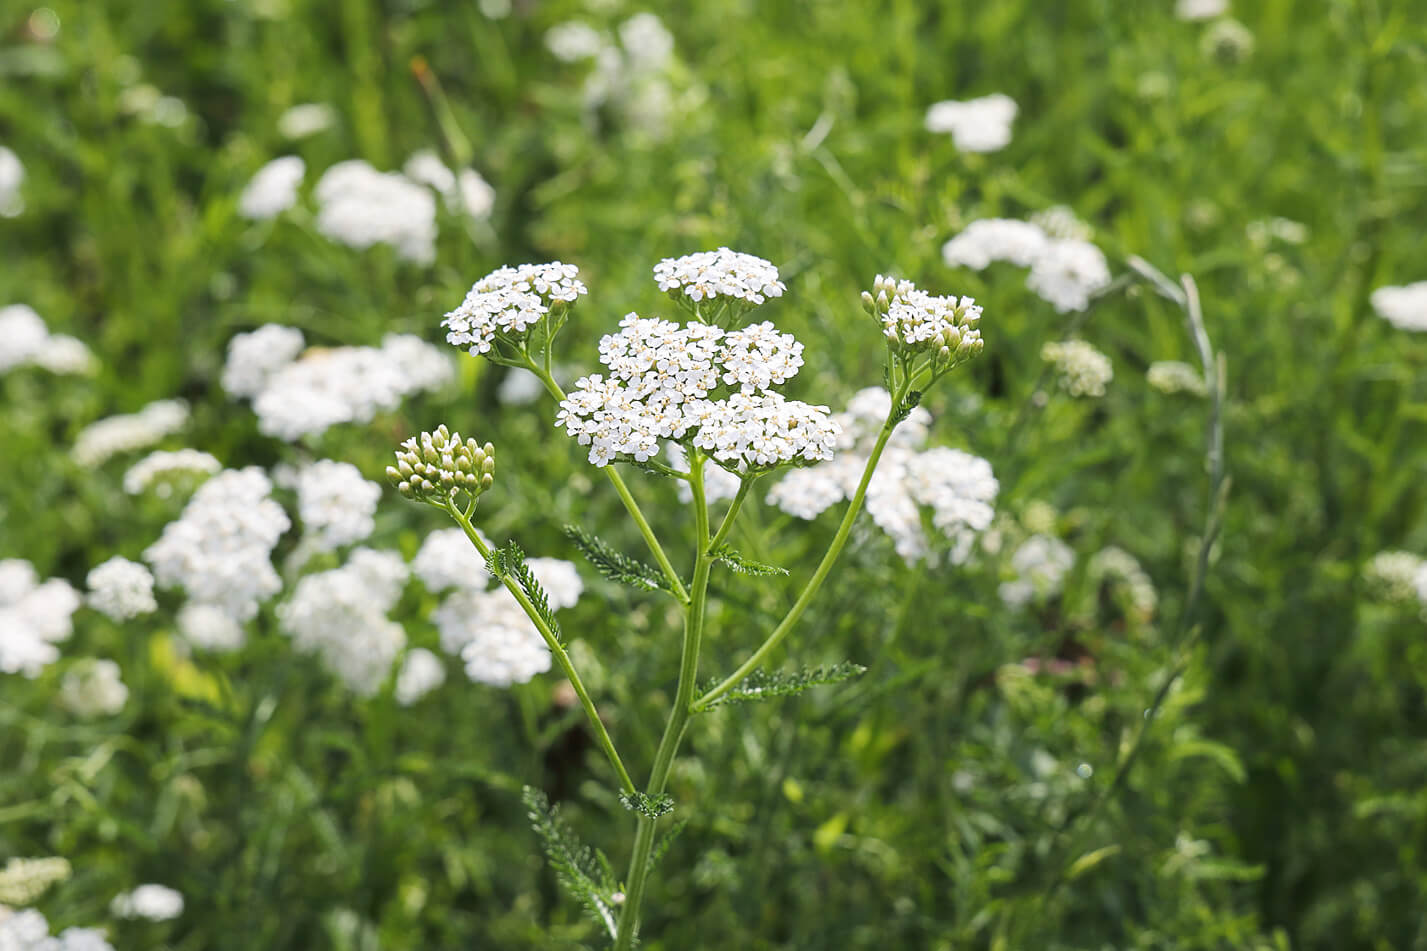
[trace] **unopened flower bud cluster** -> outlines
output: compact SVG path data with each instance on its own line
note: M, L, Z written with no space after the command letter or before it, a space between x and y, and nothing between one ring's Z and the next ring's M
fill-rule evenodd
M934 296L918 289L910 282L877 274L872 290L863 294L863 306L880 324L887 340L901 352L931 352L938 364L948 367L962 363L979 354L984 346L978 327L982 309L970 297Z
M1107 386L1113 378L1113 367L1109 358L1087 342L1078 340L1060 342L1048 342L1042 346L1041 358L1055 366L1060 387L1073 397L1101 397L1105 395Z
M473 498L492 486L495 467L494 447L490 442L482 446L472 438L462 440L459 432L453 433L443 424L434 432L426 432L406 440L396 454L396 465L387 467L387 477L405 498L442 505L457 492L464 492Z

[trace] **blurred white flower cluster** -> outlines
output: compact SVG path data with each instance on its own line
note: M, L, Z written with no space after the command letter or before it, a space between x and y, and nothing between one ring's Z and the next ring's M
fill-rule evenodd
M1205 396L1208 390L1200 372L1189 364L1179 361L1156 361L1149 366L1146 372L1146 382L1153 388L1163 393L1171 395L1181 393L1196 396Z
M136 495L153 488L156 495L162 498L170 497L177 482L190 482L195 485L206 477L218 473L222 468L221 463L211 454L190 448L171 451L154 451L127 470L122 481L125 493Z
M53 885L68 880L72 873L72 867L67 859L57 856L36 858L11 857L0 871L0 917L5 914L4 906L26 905L32 903Z
M59 652L55 645L68 639L73 631L72 616L81 604L80 596L70 584L62 579L49 579L41 583L32 565L21 559L0 559L0 673L19 673L30 678L37 677L44 668L59 658Z
M25 365L34 365L56 374L90 374L96 369L97 363L92 353L83 342L72 336L51 334L42 318L29 305L15 304L0 308L0 374Z
M49 923L42 913L34 909L25 909L13 912L0 905L0 948L4 951L115 951L102 931L93 928L69 927L56 936L49 935Z
M621 457L645 462L658 454L660 438L688 441L730 470L773 467L796 460L814 462L831 458L838 431L826 408L788 399L770 388L793 378L802 363L802 345L767 322L732 331L694 321L686 325L630 314L621 321L621 331L600 340L600 361L611 371L608 377L596 374L581 378L562 404L556 423L589 449L589 462L602 467ZM723 386L737 388L721 399L708 398Z
M545 38L547 47L556 58L567 63L590 63L590 70L583 85L582 102L588 112L608 107L619 120L636 130L659 139L668 134L671 120L680 106L674 79L674 39L657 15L641 11L618 25L614 35L579 21L570 21L551 28Z
M314 654L353 691L366 697L376 693L407 643L402 625L386 616L399 598L408 578L408 567L398 553L361 548L354 550L341 568L306 575L297 582L290 598L278 607L278 619L298 650Z
M482 559L460 529L442 529L428 535L412 564L413 571L432 592L452 589L431 617L439 631L442 649L463 661L469 679L501 688L527 681L550 668L552 659L543 639L513 596L501 585L487 588L491 579ZM583 584L572 562L549 558L530 558L525 562L546 593L552 611L574 606L583 591Z
M1012 136L1011 127L1018 111L1017 103L1007 95L997 93L966 101L945 100L934 104L926 112L925 125L928 132L950 134L957 149L964 152L990 152L999 150L1009 144Z
M1380 287L1372 292L1370 301L1377 314L1398 329L1417 332L1427 332L1427 280L1408 285Z
M1151 619L1158 605L1157 591L1151 579L1138 560L1128 552L1116 546L1107 546L1091 556L1087 566L1087 576L1094 583L1108 585L1113 595L1121 596L1136 619L1145 622Z
M150 403L137 413L112 416L95 422L79 431L70 454L82 466L98 466L114 456L147 447L180 430L189 420L189 408L182 400L168 399Z
M1054 223L1062 236L1052 235L1041 224L1013 219L992 218L973 221L960 233L945 243L942 250L944 262L951 267L961 266L980 271L998 260L1030 268L1027 280L1028 289L1055 307L1058 312L1081 311L1087 307L1093 294L1109 284L1111 279L1107 262L1099 248L1083 237L1076 237L1061 214Z
M378 411L394 409L407 396L444 385L455 376L451 360L437 348L412 335L387 334L379 348L350 346L327 349L313 348L297 359L305 341L298 329L267 324L249 333L239 334L231 340L222 378L223 386L234 396L251 397L261 432L288 441L318 435L335 424L370 421Z
M1047 341L1041 348L1041 359L1053 365L1056 371L1058 385L1071 396L1097 398L1105 395L1107 386L1113 379L1113 366L1108 357L1084 340Z
M154 578L145 566L119 556L114 556L89 571L86 583L89 589L88 602L90 606L116 621L122 621L153 612L158 607L154 595Z
M374 515L382 492L379 485L364 478L353 464L331 460L321 460L305 466L298 472L296 485L300 518L304 528L303 543L318 551L330 551L366 539L374 530Z
M182 893L163 885L150 883L138 886L129 892L119 894L111 901L110 911L115 917L127 919L139 918L154 921L172 920L183 914L184 900Z
M1058 538L1042 534L1034 534L1025 540L1011 556L1009 564L1012 577L998 586L998 593L1004 603L1012 608L1021 608L1033 603L1042 602L1060 593L1065 577L1074 563L1075 557L1073 550Z
M476 282L458 307L445 315L441 325L448 329L447 341L454 346L467 347L472 355L488 353L498 338L519 341L557 306L571 304L587 292L575 266L556 262L502 267Z
M1371 594L1378 599L1393 604L1415 604L1420 606L1423 618L1427 620L1427 560L1409 552L1393 550L1381 552L1373 556L1364 567L1364 579Z
M909 563L925 558L930 550L920 507L930 508L932 525L951 542L950 560L959 564L969 556L976 535L990 525L999 486L988 461L957 449L938 447L924 450L932 415L918 406L895 428L868 487L865 506L874 523L891 537L898 554ZM832 417L840 432L837 456L829 462L791 472L768 493L768 502L799 518L813 519L832 505L854 496L871 450L891 408L891 395L883 388L873 387L857 392L845 411Z
M214 476L197 490L178 519L166 525L160 538L144 553L162 587L184 587L191 601L218 609L237 623L255 616L260 603L275 595L283 586L270 561L271 552L291 522L281 506L269 497L273 484L261 469L251 467L240 470L226 470Z
M452 211L479 220L488 218L494 206L495 190L472 168L452 172L431 149L412 154L401 172L382 172L360 159L344 160L323 171L312 192L318 207L315 224L317 231L330 239L361 250L380 243L391 246L399 257L421 264L434 262L437 231L435 191ZM272 219L297 204L307 168L301 157L288 155L271 160L256 172L238 196L238 213L252 220ZM304 115L301 133L307 135L308 117Z
M1177 0L1175 8L1175 14L1178 19L1185 21L1196 21L1216 18L1227 13L1229 6L1228 0Z
M128 698L129 691L122 681L120 668L117 663L109 659L83 658L66 672L61 682L59 700L61 706L75 715L88 718L115 715L122 710Z
M445 679L445 668L438 656L432 652L423 648L414 648L408 651L397 674L394 692L395 698L401 706L410 706L441 685Z
M20 191L25 175L24 167L16 154L7 147L0 146L0 218L13 218L23 213L25 205Z

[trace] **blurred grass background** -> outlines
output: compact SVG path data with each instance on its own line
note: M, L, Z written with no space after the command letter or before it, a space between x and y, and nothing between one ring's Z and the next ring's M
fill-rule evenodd
M1427 279L1427 7L1417 0L1236 3L1251 49L1213 44L1213 24L1178 22L1169 2L843 3L723 0L657 9L676 41L668 127L654 132L581 107L582 68L551 57L544 32L572 18L613 26L639 10L622 2L458 4L397 0L209 0L29 5L0 4L0 139L26 163L25 213L0 222L0 304L24 302L95 349L104 369L88 380L13 373L0 379L0 552L77 581L112 550L138 551L175 511L125 497L114 471L81 471L65 453L84 423L178 394L196 411L186 441L234 466L285 457L216 383L228 338L267 321L302 327L313 344L372 343L394 329L439 341L439 320L475 278L501 264L558 258L578 263L592 291L563 340L572 366L592 366L594 341L627 310L666 311L647 270L660 257L726 244L778 263L790 292L768 315L809 345L794 395L837 406L877 377L878 353L855 298L878 271L984 303L987 355L931 397L935 441L969 447L997 467L1005 512L1048 501L1078 551L1114 542L1139 556L1161 591L1161 618L1175 618L1187 588L1183 549L1203 521L1203 407L1147 388L1146 365L1193 354L1176 310L1143 292L1109 299L1082 331L1116 363L1111 395L1090 407L1053 402L1012 446L1005 433L1037 381L1040 346L1067 326L1009 270L948 271L939 246L969 220L1069 204L1114 261L1129 253L1198 279L1211 336L1229 364L1227 440L1233 491L1187 671L1121 793L1091 822L1077 874L1046 898L1059 827L1107 780L1141 710L1179 657L1160 636L1053 611L1021 617L999 606L994 567L907 573L875 532L853 548L790 651L802 663L851 658L872 668L860 683L775 705L725 710L697 723L672 791L692 821L664 865L649 902L648 948L1427 948L1427 645L1421 620L1364 601L1361 563L1383 548L1427 552L1427 339L1390 328L1367 305L1373 287ZM270 643L224 673L245 702L213 705L156 646L97 621L75 637L147 671L120 725L67 727L47 717L43 689L8 677L0 703L0 853L69 855L77 874L47 914L87 924L122 884L159 879L185 891L191 912L166 933L125 932L130 947L574 947L595 933L557 893L520 816L519 784L550 789L577 828L623 863L628 822L546 682L504 693L454 683L413 711L355 702ZM256 168L281 153L303 155L310 174L352 156L392 169L418 148L451 148L444 107L498 198L489 228L467 228L444 210L437 263L430 269L328 243L296 216L258 225L236 216L236 196ZM540 407L500 408L498 367L463 360L462 386L367 428L330 431L315 449L375 474L398 439L446 420L502 447L502 501L483 512L491 535L518 533L528 551L571 558L560 524L615 525L618 506ZM568 624L603 661L590 674L627 756L647 769L678 653L658 605L613 589L580 604ZM921 126L932 101L1006 92L1021 106L1012 144L992 155L964 155ZM833 527L790 534L786 518L761 509L740 544L804 577ZM996 671L1068 638L1089 646L1100 677L1087 689ZM278 116L303 101L332 104L335 127L292 144L277 132ZM791 591L725 581L724 604L773 617ZM390 502L380 527L410 552L431 524ZM754 638L732 629L713 638L709 669L730 668ZM1279 215L1306 226L1301 243L1258 237L1251 224ZM652 484L646 493L678 531L671 489ZM443 92L423 91L420 61Z

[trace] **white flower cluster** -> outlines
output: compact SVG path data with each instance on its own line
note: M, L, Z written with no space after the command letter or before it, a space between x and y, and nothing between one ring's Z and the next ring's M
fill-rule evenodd
M191 645L204 650L231 651L242 647L247 637L242 624L221 608L201 602L188 602L180 610L176 619L176 626L181 636Z
M296 485L300 518L304 527L303 541L317 551L331 551L367 538L374 529L374 516L381 493L380 485L363 478L361 472L353 464L331 460L322 460L305 466L298 473Z
M957 564L968 558L975 537L990 525L999 486L988 461L959 450L942 447L919 451L926 440L932 416L919 406L894 430L868 488L865 505L875 524L891 537L899 555L910 563L925 557L930 549L919 506L931 508L933 526L952 543L951 558ZM789 514L809 520L855 493L873 445L891 409L891 395L878 386L859 391L849 403L847 410L833 417L842 432L838 456L830 462L791 473L770 490L767 500Z
M1182 21L1196 21L1216 18L1226 14L1229 7L1228 0L1177 0L1175 8L1175 16Z
M712 300L720 298L737 300L751 306L763 304L767 298L781 297L787 288L779 278L778 269L769 261L749 254L733 251L724 246L716 250L696 253L677 258L665 258L653 267L653 274L659 288L673 296L683 295L693 302Z
M1008 96L998 93L966 101L945 100L934 104L926 112L925 127L929 132L950 134L958 150L966 152L992 152L1005 147L1011 141L1011 125L1018 112L1017 104Z
M0 146L0 218L15 218L24 211L24 201L20 191L25 175L24 167L16 154L7 147Z
M1107 386L1113 378L1113 367L1108 357L1084 340L1071 340L1062 342L1051 341L1044 344L1041 351L1041 358L1055 366L1059 384L1070 396L1099 398L1105 395Z
M276 324L266 324L253 331L237 334L229 341L226 360L220 380L223 389L231 396L253 398L267 386L274 374L295 360L305 347L305 338L299 329Z
M127 470L123 478L124 492L136 496L153 486L159 498L167 498L172 494L175 482L189 480L197 482L220 471L223 466L212 454L189 448L172 451L154 451Z
M115 951L100 930L92 928L72 927L66 929L57 936L50 936L48 921L41 912L29 908L14 912L0 908L0 948L4 951Z
M996 218L973 221L960 233L945 243L942 250L944 261L951 267L961 266L980 271L997 260L1031 268L1027 280L1028 289L1051 304L1061 313L1085 310L1093 294L1110 283L1109 268L1103 253L1085 238L1076 236L1054 236L1038 223Z
M289 346L273 352L262 387L252 399L261 432L290 442L320 434L332 426L343 423L370 421L378 411L393 409L408 395L442 386L454 377L454 366L443 352L414 336L388 334L379 348L350 346L309 351L294 362L278 363L278 354L288 352ZM257 376L238 374L244 390Z
M577 266L557 262L502 267L477 281L457 308L445 315L442 325L448 329L447 341L454 346L467 347L472 355L487 353L498 338L520 340L558 305L568 305L587 293L587 288L579 279Z
M1087 241L1092 237L1093 231L1089 225L1079 219L1072 209L1064 205L1053 205L1032 214L1030 221L1052 239L1069 239Z
M130 693L121 678L121 672L117 663L109 659L84 658L66 672L61 683L59 701L62 707L78 716L88 718L116 715L122 710Z
M5 913L4 906L25 905L32 903L53 885L67 880L71 877L72 869L68 860L58 856L36 858L11 857L0 871L0 916Z
M143 557L152 565L159 584L165 587L182 586L194 602L211 605L240 623L254 617L260 603L278 593L282 584L270 561L271 552L291 523L281 506L269 497L273 485L263 471L253 466L240 470L226 470L213 477L196 491L178 519L166 525L159 540L147 549Z
M314 194L319 204L316 227L326 237L355 248L364 249L378 243L391 245L399 257L423 264L435 261L436 205L431 191L398 173L381 173L363 160L353 159L341 162L327 169L317 183Z
M584 84L582 98L584 107L591 112L609 106L627 125L658 138L668 132L669 121L678 106L672 79L674 40L657 15L642 11L618 25L617 38L579 21L566 22L553 27L546 35L546 45L557 59L569 63L591 61L593 66Z
M970 297L936 296L916 288L911 282L878 274L873 282L873 294L864 293L864 302L879 316L884 336L893 344L905 350L940 349L944 359L963 359L975 353L982 345L978 324L983 310Z
M284 111L277 121L277 127L280 134L290 140L297 140L326 130L336 124L337 115L333 107L325 103L303 103L291 107Z
M1004 603L1013 608L1021 608L1033 602L1043 601L1056 595L1061 589L1066 575L1074 563L1074 552L1063 542L1052 536L1036 534L1025 540L1011 556L1010 567L1013 577L999 586L998 593Z
M469 679L501 688L526 682L551 667L551 656L541 636L509 591L502 585L486 590L491 578L479 556L460 530L452 529L432 533L419 551L412 568L431 591L455 588L431 616L439 631L442 649L462 659ZM551 558L530 558L525 562L544 590L553 611L575 605L583 591L583 584L573 563Z
M138 886L131 891L117 895L111 902L110 911L115 917L127 919L141 918L152 921L165 921L180 917L184 908L184 899L182 894L176 890L163 885L150 883Z
M0 673L20 673L32 679L60 656L55 644L67 640L72 634L72 615L80 604L80 596L69 583L61 579L50 579L41 583L31 563L20 559L0 559Z
M238 213L244 217L256 220L266 220L275 217L295 204L298 196L298 189L304 179L306 166L303 160L296 156L284 156L272 160L259 169L241 193L238 202Z
M1126 551L1116 546L1108 546L1092 556L1087 565L1087 575L1092 581L1110 584L1112 588L1122 592L1130 608L1140 620L1147 621L1153 616L1158 604L1157 592L1152 581L1138 560Z
M410 706L445 682L445 668L437 655L423 648L414 648L407 652L397 675L394 693L398 703L403 706Z
M1207 388L1201 372L1189 364L1179 361L1155 361L1146 370L1146 381L1152 388L1169 395L1184 393L1195 396L1203 396L1207 394Z
M71 451L74 460L84 466L97 466L116 455L147 447L182 428L188 422L189 414L187 404L180 400L168 399L149 404L136 413L112 416L91 424L79 432Z
M1364 578L1370 591L1377 599L1392 603L1420 603L1424 618L1427 618L1427 560L1405 551L1384 551L1373 556L1364 567Z
M278 607L277 615L284 631L290 635L297 650L314 654L354 692L368 697L378 690L407 643L403 627L386 616L400 596L408 576L408 567L397 553L361 548L354 550L345 565L339 568L304 576L297 583L289 600Z
M481 220L488 218L494 206L495 190L475 169L466 168L457 173L452 172L432 150L421 150L411 156L402 168L407 178L432 188L442 196L448 209Z
M1371 305L1378 315L1399 329L1408 331L1427 332L1427 280L1404 286L1385 286L1373 291L1370 298Z
M83 342L72 336L50 333L42 318L31 308L21 303L0 308L0 374L23 365L33 365L60 375L91 374L98 364L92 353Z
M153 592L155 579L146 566L116 555L89 571L86 583L89 589L88 602L90 606L116 621L123 621L156 611L157 605Z
M790 335L777 333L769 322L729 333L715 326L694 322L683 325L630 313L621 322L621 331L600 340L600 360L610 371L610 377L597 374L581 378L562 404L555 423L589 449L589 462L602 467L621 457L646 462L659 452L659 439L684 440L705 451L725 468L742 472L752 467L767 468L794 461L815 462L831 458L837 432L826 408L788 399L767 387L790 380L801 364L801 345ZM740 387L722 400L707 398L721 385Z

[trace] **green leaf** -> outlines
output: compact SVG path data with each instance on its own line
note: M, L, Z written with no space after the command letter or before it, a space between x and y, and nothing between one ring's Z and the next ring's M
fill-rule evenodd
M897 408L894 418L894 426L904 421L919 404L923 392L914 390L909 392L904 400Z
M1120 852L1121 848L1118 844L1103 847L1081 856L1070 865L1066 873L1066 881L1072 881Z
M677 820L669 829L652 850L648 865L651 872L666 855L677 837L686 827L691 817L685 816Z
M560 882L609 932L612 938L616 935L617 915L613 898L616 887L608 860L602 853L583 844L550 804L544 792L529 786L523 788L522 797L530 823L541 840L546 855Z
M1193 739L1176 744L1171 751L1171 759L1175 761L1195 757L1204 757L1210 759L1220 766L1236 783L1243 783L1247 777L1246 770L1233 750L1225 745L1204 739Z
M657 569L618 551L596 536L575 525L565 525L563 531L591 564L603 577L643 591L668 590L667 581Z
M560 626L549 604L548 598L535 576L526 563L523 550L513 540L504 548L494 549L487 565L488 570L502 583L512 578L523 591L558 642L563 642Z
M842 662L828 667L809 668L793 672L767 672L757 669L730 691L714 700L705 709L710 709L726 703L757 701L798 694L812 687L839 683L861 675L868 668L851 662ZM718 682L710 681L705 688L705 692L713 689Z
M630 793L621 793L619 798L624 807L651 819L656 819L672 811L674 807L674 802L672 796L665 794L650 796L644 792L636 792Z
M729 546L724 545L710 553L713 559L727 566L738 573L753 576L788 575L788 571L780 567L747 559Z

